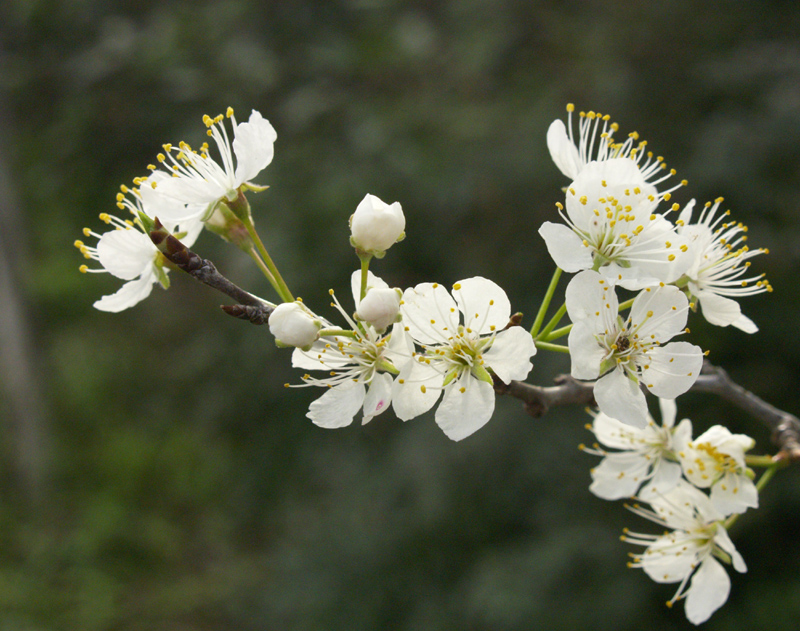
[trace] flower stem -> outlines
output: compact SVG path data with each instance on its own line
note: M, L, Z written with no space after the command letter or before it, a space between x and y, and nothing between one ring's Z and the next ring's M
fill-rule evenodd
M535 340L544 340L549 339L549 335L560 321L563 317L566 312L566 304L564 303L559 309L556 313L551 319L545 327L535 338Z
M566 346L558 344L553 344L546 342L535 340L535 346L539 349L569 354L569 348Z
M369 264L372 257L372 255L368 254L359 255L361 262L361 281L359 295L359 301L363 300L365 297L367 289L368 273Z
M561 268L556 267L555 271L546 292L530 332L532 337L536 337L544 320L546 312L550 304L562 272Z

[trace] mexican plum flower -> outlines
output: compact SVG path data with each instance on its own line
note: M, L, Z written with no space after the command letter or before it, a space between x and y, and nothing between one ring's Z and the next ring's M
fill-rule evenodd
M91 268L87 265L81 265L81 272L107 272L127 282L116 292L101 298L92 305L99 310L109 312L120 312L137 304L149 296L155 283L159 283L166 289L169 285L167 261L151 240L142 221L154 218L161 215L180 214L185 211L185 205L174 201L160 198L147 187L130 189L124 185L117 197L117 206L132 213L133 218L124 220L106 213L100 213L100 219L114 228L100 235L85 227L84 235L98 239L96 246L89 246L78 240L74 244L86 258L98 261L102 268ZM188 247L194 243L204 226L199 220L187 219L177 223L165 221L163 225Z
M511 311L510 303L504 291L493 282L481 277L475 277L453 284L452 295L438 283L422 283L404 292L401 310L403 322L411 336L424 350L403 368L394 385L394 409L399 418L406 420L416 417L434 406L443 392L442 400L435 414L435 421L449 438L458 441L472 434L488 422L494 410L495 395L491 373L505 383L525 379L532 367L530 359L537 352L531 334L518 326L508 327Z
M573 133L572 114L575 106L570 103L567 107L567 125L559 119L552 122L547 133L547 144L552 159L561 172L572 180L576 180L584 168L591 162L599 162L619 158L628 158L634 162L645 180L654 187L676 174L674 170L666 171L666 165L663 159L646 150L647 142L639 140L639 134L635 132L630 133L624 142L614 142L613 135L619 128L616 123L609 123L610 116L591 111L579 113L578 133L577 140ZM682 182L661 194L673 191L686 183Z
M688 620L696 625L705 621L726 602L730 589L730 579L720 560L731 565L739 572L747 572L746 563L736 549L721 521L723 516L704 493L682 479L674 489L650 501L653 511L636 506L631 508L632 512L673 530L661 535L638 534L627 532L622 539L631 544L646 546L644 553L633 557L628 567L643 569L651 579L659 583L680 583L677 592L667 604L671 606L680 599L686 598L685 611Z
M596 380L594 396L601 412L626 424L641 428L647 425L647 404L639 385L641 380L651 393L659 397L673 399L688 390L696 380L702 365L703 353L700 347L684 342L663 343L684 332L689 306L686 296L676 287L663 285L657 288L646 288L637 295L626 320L618 315L619 307L614 289L599 273L588 270L575 276L566 288L566 308L573 325L568 338L572 376L578 379Z
M350 219L351 237L350 241L353 246L364 252L376 255L380 258L392 245L405 237L405 219L400 203L396 201L390 205L386 204L376 196L368 194L359 204L355 212Z
M247 122L237 123L232 109L228 108L227 113L213 118L206 115L203 120L207 128L207 133L214 141L220 156L219 163L210 157L208 144L204 143L197 151L183 141L176 147L170 144L164 145L164 153L158 155L158 161L164 166L169 177L152 180L151 184L162 196L192 205L196 216L210 215L217 203L224 200L231 202L237 198L242 187L260 191L264 188L250 182L272 161L274 153L273 145L277 135L271 124L258 112L253 110ZM233 129L233 140L231 143L224 121L230 118ZM165 216L159 219L176 221L186 217ZM151 164L152 170L163 175L165 171L159 171Z
M695 439L685 443L680 450L679 455L684 474L689 481L699 488L710 488L710 498L716 509L725 515L744 512L749 508L758 508L758 494L754 483L749 476L745 461L745 453L755 445L755 441L750 437L742 434L733 434L723 426L715 425Z
M568 273L595 268L612 282L632 290L674 281L683 273L682 259L675 260L687 247L665 216L656 212L659 202L669 197L658 193L653 185L647 182L635 162L629 158L613 158L598 162L589 162L567 189L565 206L557 205L566 225L549 222L544 222L539 231L555 264Z
M276 338L276 342L280 345L308 349L319 337L319 332L323 323L299 301L293 302L283 303L275 307L269 318L269 325L270 333Z
M762 274L748 277L750 258L769 251L765 249L751 249L745 244L747 228L741 222L725 221L731 211L716 214L724 198L717 198L714 203L706 202L697 223L691 223L693 205L687 205L680 214L677 222L679 234L687 240L690 264L684 272L689 293L696 299L706 320L717 326L733 326L747 333L754 333L759 329L752 321L741 313L741 308L734 298L772 291L772 287Z
M691 439L691 422L685 418L675 428L676 408L673 400L659 399L662 422L660 426L648 415L646 427L636 428L612 418L602 412L595 414L593 422L589 427L601 445L618 451L608 452L598 446L594 449L582 448L589 453L605 456L599 465L591 470L592 482L590 492L603 499L614 500L636 496L646 501L674 489L681 477L681 470L675 445L683 445Z
M399 288L379 287L369 287L356 312L359 319L366 322L380 332L385 330L399 319L400 305L402 292Z
M307 373L303 377L304 385L324 387L328 390L310 405L307 415L316 425L326 428L337 428L350 425L358 411L363 408L363 425L388 408L392 402L392 375L400 372L398 367L411 359L411 344L401 324L395 324L388 335L381 334L368 323L354 321L341 306L332 292L335 307L349 324L352 330L337 330L326 333L333 326L326 321L318 339L307 351L296 347L292 357L292 366L309 370L324 370L328 376L316 378ZM359 305L360 271L353 274L352 285L355 305ZM386 287L386 283L369 273L369 285L375 287Z

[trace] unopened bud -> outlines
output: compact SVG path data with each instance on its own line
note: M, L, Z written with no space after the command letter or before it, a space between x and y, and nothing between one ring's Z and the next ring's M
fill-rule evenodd
M399 313L402 292L398 289L374 287L368 290L365 297L360 303L356 312L360 319L370 324L378 331L383 331L396 321Z
M278 345L299 347L307 350L319 336L319 331L322 325L307 309L298 302L290 302L278 305L271 314L268 321L270 331L275 338Z
M351 236L351 244L360 250L380 256L396 242L404 238L405 220L400 203L398 202L388 205L375 196L368 194L359 204L355 212L350 218Z

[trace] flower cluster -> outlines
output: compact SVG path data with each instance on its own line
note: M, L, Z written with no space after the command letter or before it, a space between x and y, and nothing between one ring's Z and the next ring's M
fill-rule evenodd
M557 269L530 330L523 328L506 292L492 280L478 276L455 282L450 289L431 281L404 288L390 286L368 268L405 237L406 219L399 201L389 204L368 193L349 218L350 241L361 267L351 274L352 310L345 309L331 289L330 295L341 326L321 316L291 292L257 233L247 194L267 189L252 182L272 161L277 134L270 123L254 110L247 121L238 123L232 112L202 119L213 145L164 144L147 175L120 189L116 205L132 217L99 216L113 229L101 234L85 228L85 236L97 239L96 245L74 242L83 255L101 267L80 266L83 272L107 272L125 281L122 288L94 303L102 311L122 311L146 298L156 283L168 287L168 271L176 266L191 272L174 251L187 252L204 228L237 246L251 258L279 296L275 305L217 278L212 286L246 302L226 312L267 325L278 347L292 347L292 365L305 371L296 387L321 387L325 392L310 404L307 416L317 427L338 428L350 425L360 412L363 424L390 409L404 422L436 409L433 418L448 438L459 442L485 425L494 413L496 392L527 378L538 349L570 354L572 378L591 381L597 409L591 428L598 442L586 451L603 458L592 471L591 492L604 499L637 498L632 511L669 529L662 535L625 533L626 541L646 548L629 563L659 582L680 584L670 603L685 598L687 619L700 624L726 601L731 584L723 562L744 573L746 566L726 533L736 516L758 505L758 491L746 455L755 441L716 425L694 439L688 418L676 424L676 399L695 385L706 355L699 346L677 338L689 334L688 319L698 308L709 323L755 333L758 326L743 313L736 299L773 290L763 274L750 273L751 259L767 250L748 248L746 227L721 210L722 198L706 203L694 222L694 199L681 208L671 197L686 184L634 132L618 142L619 127L606 114L580 113L576 135L569 104L567 123L556 119L547 130L546 141L555 165L569 180L552 221L545 221L538 231ZM574 275L565 288L564 303L547 323L543 322L563 271ZM661 400L661 425L649 415L646 390ZM557 328L566 314L571 323ZM621 302L618 292L630 292Z
M704 621L726 601L731 581L715 556L732 564L737 571L744 572L746 567L727 536L726 525L748 509L758 507L758 493L744 455L755 443L751 437L732 433L723 426L715 425L693 440L691 420L685 418L676 426L676 407L674 401L660 398L662 425L649 416L643 428L632 427L601 412L596 414L590 428L599 442L592 448L582 447L584 451L604 457L599 465L591 470L590 491L602 499L613 500L632 497L651 505L652 510L644 509L638 504L630 510L672 530L660 536L625 533L626 542L647 546L644 554L636 556L630 567L641 567L656 582L681 583L669 605L685 597L687 618L696 625ZM708 496L700 489L710 489Z

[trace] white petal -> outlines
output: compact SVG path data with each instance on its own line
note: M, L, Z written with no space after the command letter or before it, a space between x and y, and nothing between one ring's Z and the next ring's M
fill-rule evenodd
M351 289L354 301L355 309L358 309L360 302L360 298L361 280L362 274L361 270L356 270L351 275ZM366 288L367 292L371 288L389 288L388 284L368 270L367 273L367 283Z
M140 187L140 192L143 210L150 218L158 218L171 232L175 224L200 217L205 213L206 205L188 205L163 193L169 190L169 185L165 185L165 182L172 179L162 171L156 171L149 176L147 182ZM154 182L157 188L151 187Z
M592 430L599 442L604 446L624 450L638 450L645 442L647 434L645 430L638 429L623 423L601 412L596 415L592 424Z
M347 381L329 389L309 406L309 411L306 415L318 426L326 428L340 428L351 424L354 416L363 405L365 398L365 387L362 382Z
M563 174L573 180L578 176L582 165L577 147L569 139L565 125L560 119L553 121L549 127L547 133L547 144L552 160Z
M741 310L740 306L736 301L726 297L717 295L711 291L704 290L699 292L697 297L699 302L702 314L707 321L712 324L718 326L729 326L738 320L741 315Z
M618 302L615 292L609 285L608 281L599 273L591 270L586 270L576 275L570 282L565 291L565 301L568 314L573 323L585 319L591 319L594 324L592 325L595 332L601 333L607 328L604 324L604 319L609 318L615 322L618 311Z
M573 325L568 337L568 346L570 351L571 367L571 375L577 379L595 379L600 376L600 365L607 353L605 349L598 344L591 323L587 320L578 320Z
M146 270L151 267L158 250L149 237L139 230L131 228L114 230L104 233L100 238L97 245L98 260L102 266L113 275L124 280L131 280L137 278Z
M591 268L593 264L592 250L584 245L580 237L566 225L549 222L544 222L538 231L544 240L549 254L558 267L567 272L573 273Z
M683 292L674 286L665 286L655 289L643 290L636 297L631 308L630 316L632 329L640 325L638 330L640 337L645 338L655 335L655 342L663 344L676 335L684 331L688 315L688 300Z
M740 573L744 573L747 572L747 567L741 555L736 549L728 534L727 530L721 525L718 525L716 533L714 537L714 543L727 553L730 555L732 564L735 570Z
M593 481L589 488L591 492L602 499L613 500L633 497L647 475L650 465L649 461L640 453L630 452L610 454L603 459L598 466L592 469L591 476Z
M424 283L405 290L401 307L403 322L407 326L412 337L421 344L440 344L445 342L457 329L459 322L459 311L456 303L444 287L438 284Z
M435 419L439 426L449 438L455 441L459 441L469 436L482 427L489 421L494 410L495 396L493 387L485 382L466 375L446 388L444 396L436 412Z
M728 473L712 486L710 496L712 502L717 509L726 516L735 513L742 514L749 508L758 508L758 494L754 483L746 475L734 473Z
M681 477L682 468L678 463L669 461L662 458L657 461L651 480L640 491L639 497L644 500L649 501L654 498L670 491L676 487Z
M632 426L642 428L647 425L648 412L645 397L636 383L630 379L622 370L615 369L597 381L594 387L594 396L600 410L609 416Z
M693 385L700 373L703 361L703 352L699 347L686 342L672 342L664 346L653 348L648 354L648 364L642 367L642 380L653 395L664 398L674 398L684 393Z
M414 360L407 363L402 369L392 386L392 403L396 416L405 422L424 413L433 407L441 394L442 375L432 367Z
M452 292L460 310L464 315L464 323L466 328L471 328L481 335L501 330L508 325L511 312L510 302L504 290L492 281L482 277L474 277L455 283Z
M393 380L390 374L384 373L377 373L373 378L368 387L366 396L363 404L364 414L362 424L368 423L373 417L378 415L390 407L391 402L392 384Z
M746 316L742 314L731 325L741 330L746 333L750 334L755 333L759 330L756 324L750 319Z
M152 273L148 274L144 274L139 278L125 283L118 291L113 294L104 296L92 305L97 309L103 311L116 313L122 311L135 305L149 296L156 281L155 275Z
M674 399L669 399L659 398L659 406L661 414L661 425L666 428L671 428L674 426L677 415L677 407Z
M486 365L506 384L513 380L524 380L533 366L529 358L536 354L537 349L529 332L522 327L514 326L497 334L490 349L483 355Z
M271 124L258 112L253 110L248 122L238 124L234 131L235 136L232 145L237 161L235 176L236 186L251 180L272 161L274 153L273 144L277 138L277 134Z
M696 625L706 621L714 612L726 602L730 589L730 580L723 566L713 557L708 556L702 563L692 578L690 587L686 598L685 609L686 616L689 621Z

